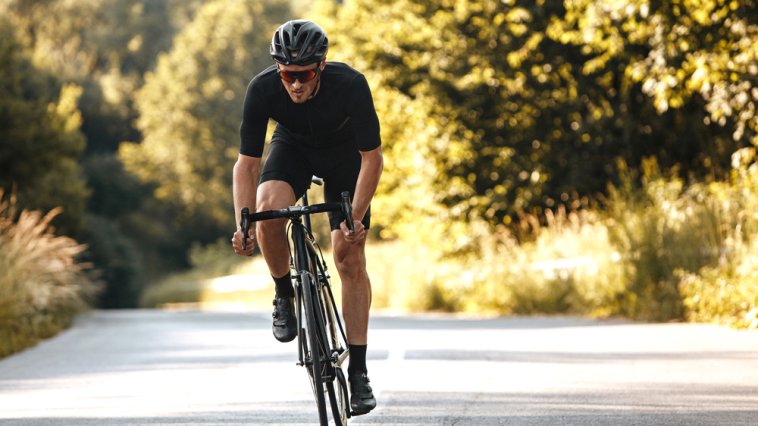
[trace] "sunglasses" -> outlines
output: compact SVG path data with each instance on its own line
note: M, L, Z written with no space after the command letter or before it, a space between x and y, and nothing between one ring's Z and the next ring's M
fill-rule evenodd
M306 83L316 78L320 73L320 66L315 68L303 71L291 71L283 70L279 69L278 72L281 79L288 83L294 83L296 80L302 83Z

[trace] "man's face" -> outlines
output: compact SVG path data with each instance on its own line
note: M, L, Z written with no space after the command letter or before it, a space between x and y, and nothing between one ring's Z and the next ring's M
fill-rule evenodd
M300 104L305 102L310 99L317 89L320 82L320 71L323 69L324 63L319 64L299 65L278 65L279 70L282 83L294 103ZM321 69L317 69L320 65Z

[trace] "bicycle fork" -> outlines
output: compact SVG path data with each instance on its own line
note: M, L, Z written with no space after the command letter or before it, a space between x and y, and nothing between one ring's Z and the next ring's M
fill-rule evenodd
M318 322L323 323L323 314L315 301L318 297L319 277L312 276L308 256L305 231L299 222L292 227L292 237L294 244L294 252L296 257L291 264L296 272L294 282L297 294L297 308L298 340L299 366L312 365L313 362L304 351L305 346L303 341L306 337L302 332L304 325L301 313L305 312L304 301L304 285L310 285L311 303ZM334 365L331 359L321 359L321 365L325 368L323 380L333 380ZM327 352L327 347L311 347L310 342L304 342L309 346L311 358ZM324 336L319 336L320 344L325 345ZM318 333L317 329L308 331Z

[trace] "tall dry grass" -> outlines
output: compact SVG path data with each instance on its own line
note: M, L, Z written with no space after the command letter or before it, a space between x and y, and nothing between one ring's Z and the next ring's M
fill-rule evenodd
M36 211L17 211L14 198L4 199L0 189L0 350L0 357L16 352L32 345L41 339L52 336L68 326L76 315L88 306L88 301L94 294L96 286L88 273L89 265L77 260L86 247L67 237L55 235L51 222L61 210L55 209L44 215Z

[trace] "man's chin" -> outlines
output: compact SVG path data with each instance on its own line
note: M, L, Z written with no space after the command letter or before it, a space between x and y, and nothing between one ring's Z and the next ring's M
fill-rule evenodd
M304 91L303 93L297 94L290 94L291 100L295 103L304 103L308 98L305 93Z

